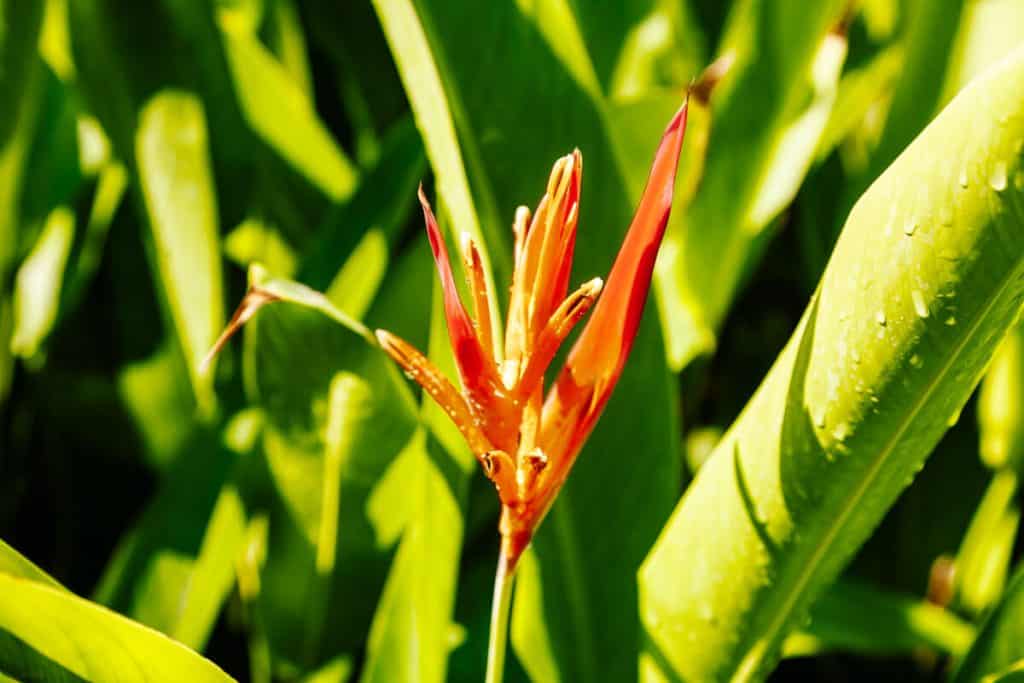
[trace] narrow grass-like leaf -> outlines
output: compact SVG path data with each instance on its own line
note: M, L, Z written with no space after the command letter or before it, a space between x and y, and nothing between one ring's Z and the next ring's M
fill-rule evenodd
M217 447L215 434L205 434L193 441L175 461L165 477L162 489L143 514L138 524L127 533L96 590L96 600L196 649L203 647L234 581L234 560L241 546L245 525L244 513L237 492L227 481L234 459Z
M752 680L764 676L775 661L782 639L803 616L823 583L831 581L913 476L972 391L999 340L1012 323L1024 293L1021 225L1024 220L1024 162L1019 141L1024 137L1024 52L1018 51L966 88L867 192L852 211L818 291L796 332L755 396L698 474L641 570L641 611L648 638L644 669L647 680L672 678Z
M511 272L510 260L503 248L509 243L501 237L497 225L482 227L477 206L472 195L464 154L456 133L453 108L462 108L457 95L445 90L445 80L452 81L451 74L443 74L444 64L439 63L437 45L432 45L416 5L410 0L374 0L374 4L406 89L417 125L421 130L427 156L436 176L437 192L451 216L458 231L468 233L478 244L490 289L495 292L494 275L505 281ZM491 311L496 338L501 339L497 311Z
M994 674L1013 664L1024 657L1024 569L1018 569L1009 584L1002 598L985 621L976 639L957 670L953 678L954 683L966 683L980 680L987 675Z
M810 622L798 640L809 637L815 641L819 650L835 650L868 654L876 656L906 654L918 648L929 648L938 652L962 657L976 635L974 628L951 612L921 599L894 593L851 581L839 581L824 592L811 609ZM783 651L788 655L791 645L788 639Z
M0 573L0 638L0 670L18 679L38 681L67 681L69 675L96 683L130 680L147 681L186 680L198 683L224 683L234 680L214 664L170 638L97 605L60 589L30 580Z
M242 113L250 127L262 141L333 201L343 201L355 189L357 178L356 170L318 118L312 102L303 90L255 37L234 31L227 31L224 37L225 51Z
M212 377L201 372L200 362L224 323L221 264L219 246L217 209L208 149L206 119L201 102L195 96L185 92L166 91L155 95L141 111L135 139L135 150L139 186L152 231L154 257L161 284L185 357L200 409L208 413L213 409Z
M64 274L74 237L75 217L69 207L61 206L51 212L33 249L21 265L16 276L15 303L15 326L10 345L14 353L25 358L30 358L36 354L57 320Z

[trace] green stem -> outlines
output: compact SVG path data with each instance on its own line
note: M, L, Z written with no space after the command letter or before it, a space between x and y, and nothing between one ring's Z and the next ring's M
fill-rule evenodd
M512 592L515 576L515 568L509 566L509 559L505 551L505 544L502 542L502 549L499 555L495 578L491 617L487 667L486 672L485 683L501 683L504 672L504 665L508 636L508 626Z

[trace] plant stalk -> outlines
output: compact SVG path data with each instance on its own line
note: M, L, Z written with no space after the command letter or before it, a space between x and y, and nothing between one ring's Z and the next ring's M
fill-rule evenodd
M502 683L505 659L508 637L508 628L511 600L515 576L515 566L510 566L510 559L506 552L505 544L503 541L496 570L493 596L485 683Z

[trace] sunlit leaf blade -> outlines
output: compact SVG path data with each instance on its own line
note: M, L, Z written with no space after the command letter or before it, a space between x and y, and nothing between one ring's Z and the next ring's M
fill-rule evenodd
M404 84L417 125L420 129L426 153L436 177L438 195L451 216L456 234L467 232L478 244L491 290L495 291L493 276L507 280L511 270L506 247L510 242L502 236L497 225L481 224L478 203L474 201L466 164L472 164L475 151L463 149L456 133L455 123L463 105L452 74L444 72L445 64L439 53L438 39L430 36L419 13L423 10L410 0L374 0L374 5ZM492 321L500 320L496 311L492 311ZM495 326L495 332L500 340L500 330ZM494 201L485 195L484 202ZM492 264L496 272L492 274Z
M990 675L982 679L983 683L1021 683L1024 679L1024 660L1020 660L1009 667L996 673Z
M886 591L864 584L842 580L827 588L811 609L810 622L800 636L813 638L819 649L863 653L878 656L910 653L917 648L929 648L939 652L960 656L968 649L975 635L974 629L952 613L926 601L906 595ZM790 642L788 639L783 649L784 654L790 654Z
M972 391L1000 338L1011 325L1022 297L1024 262L1019 226L1024 218L1024 181L1020 141L1024 135L1024 52L1017 51L963 91L867 192L851 213L818 291L794 336L755 396L697 476L641 570L641 610L648 639L644 668L647 679L735 677L742 680L763 676L775 661L782 638L802 617L821 586L833 578L910 480Z
M243 116L256 135L277 154L334 201L345 200L355 188L357 177L355 169L319 119L309 97L255 37L239 32L227 31L224 37L225 52Z
M230 454L217 447L215 435L206 434L191 443L166 474L162 489L143 514L138 524L127 533L101 580L95 595L97 601L170 636L193 648L202 649L234 581L234 563L241 546L245 525L245 515L237 491L226 482L234 461Z
M1024 657L1024 570L1018 569L1014 577L1010 582L1003 596L983 624L977 638L959 666L953 679L954 683L964 683L981 680L984 676L996 673Z
M0 539L0 574L4 574L34 581L57 588L63 588L58 582L5 542Z
M38 681L67 681L68 674L96 683L130 680L187 680L199 683L223 683L233 680L218 667L174 640L95 604L60 589L0 572L0 593L4 598L0 603L0 670L18 679Z
M213 408L212 377L201 372L200 363L224 323L221 265L219 247L217 208L208 149L206 119L201 102L195 96L185 92L165 91L149 100L140 113L135 149L139 186L152 231L153 254L163 291L181 344L200 408L207 412Z
M1019 489L1018 473L1010 470L996 472L974 515L957 555L954 575L957 605L973 614L979 614L990 607L999 598L1005 587L1021 517L1020 505L1017 500Z
M74 237L74 215L68 207L62 206L51 212L32 251L21 265L16 276L15 303L15 328L10 342L11 350L16 354L28 359L36 354L57 320L64 274Z
M687 211L675 214L666 237L665 251L670 263L659 266L659 285L671 325L667 328L670 363L677 369L714 348L716 331L768 236L767 228L792 199L810 165L834 103L837 82L846 52L846 38L833 30L846 3L832 0L807 6L779 3L744 2L734 5L720 54L732 56L732 64L712 94L710 151L698 191Z

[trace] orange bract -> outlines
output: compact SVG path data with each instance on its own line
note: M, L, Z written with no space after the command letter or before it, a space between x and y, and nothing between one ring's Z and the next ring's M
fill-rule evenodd
M445 243L422 189L419 195L443 291L448 330L462 387L461 393L426 358L407 343L382 329L375 333L383 348L449 415L495 485L502 503L501 533L507 562L513 567L560 490L579 451L595 425L621 373L636 334L649 289L656 255L668 220L687 111L685 102L664 133L640 204L608 278L604 293L547 396L543 397L544 375L562 342L595 302L604 285L599 277L587 282L567 296L576 233L582 176L582 156L578 150L554 163L546 191L532 217L527 207L518 208L513 226L515 237L514 269L503 349L492 339L490 311L494 309L476 245L464 235L465 268L476 319L471 318L459 297Z

